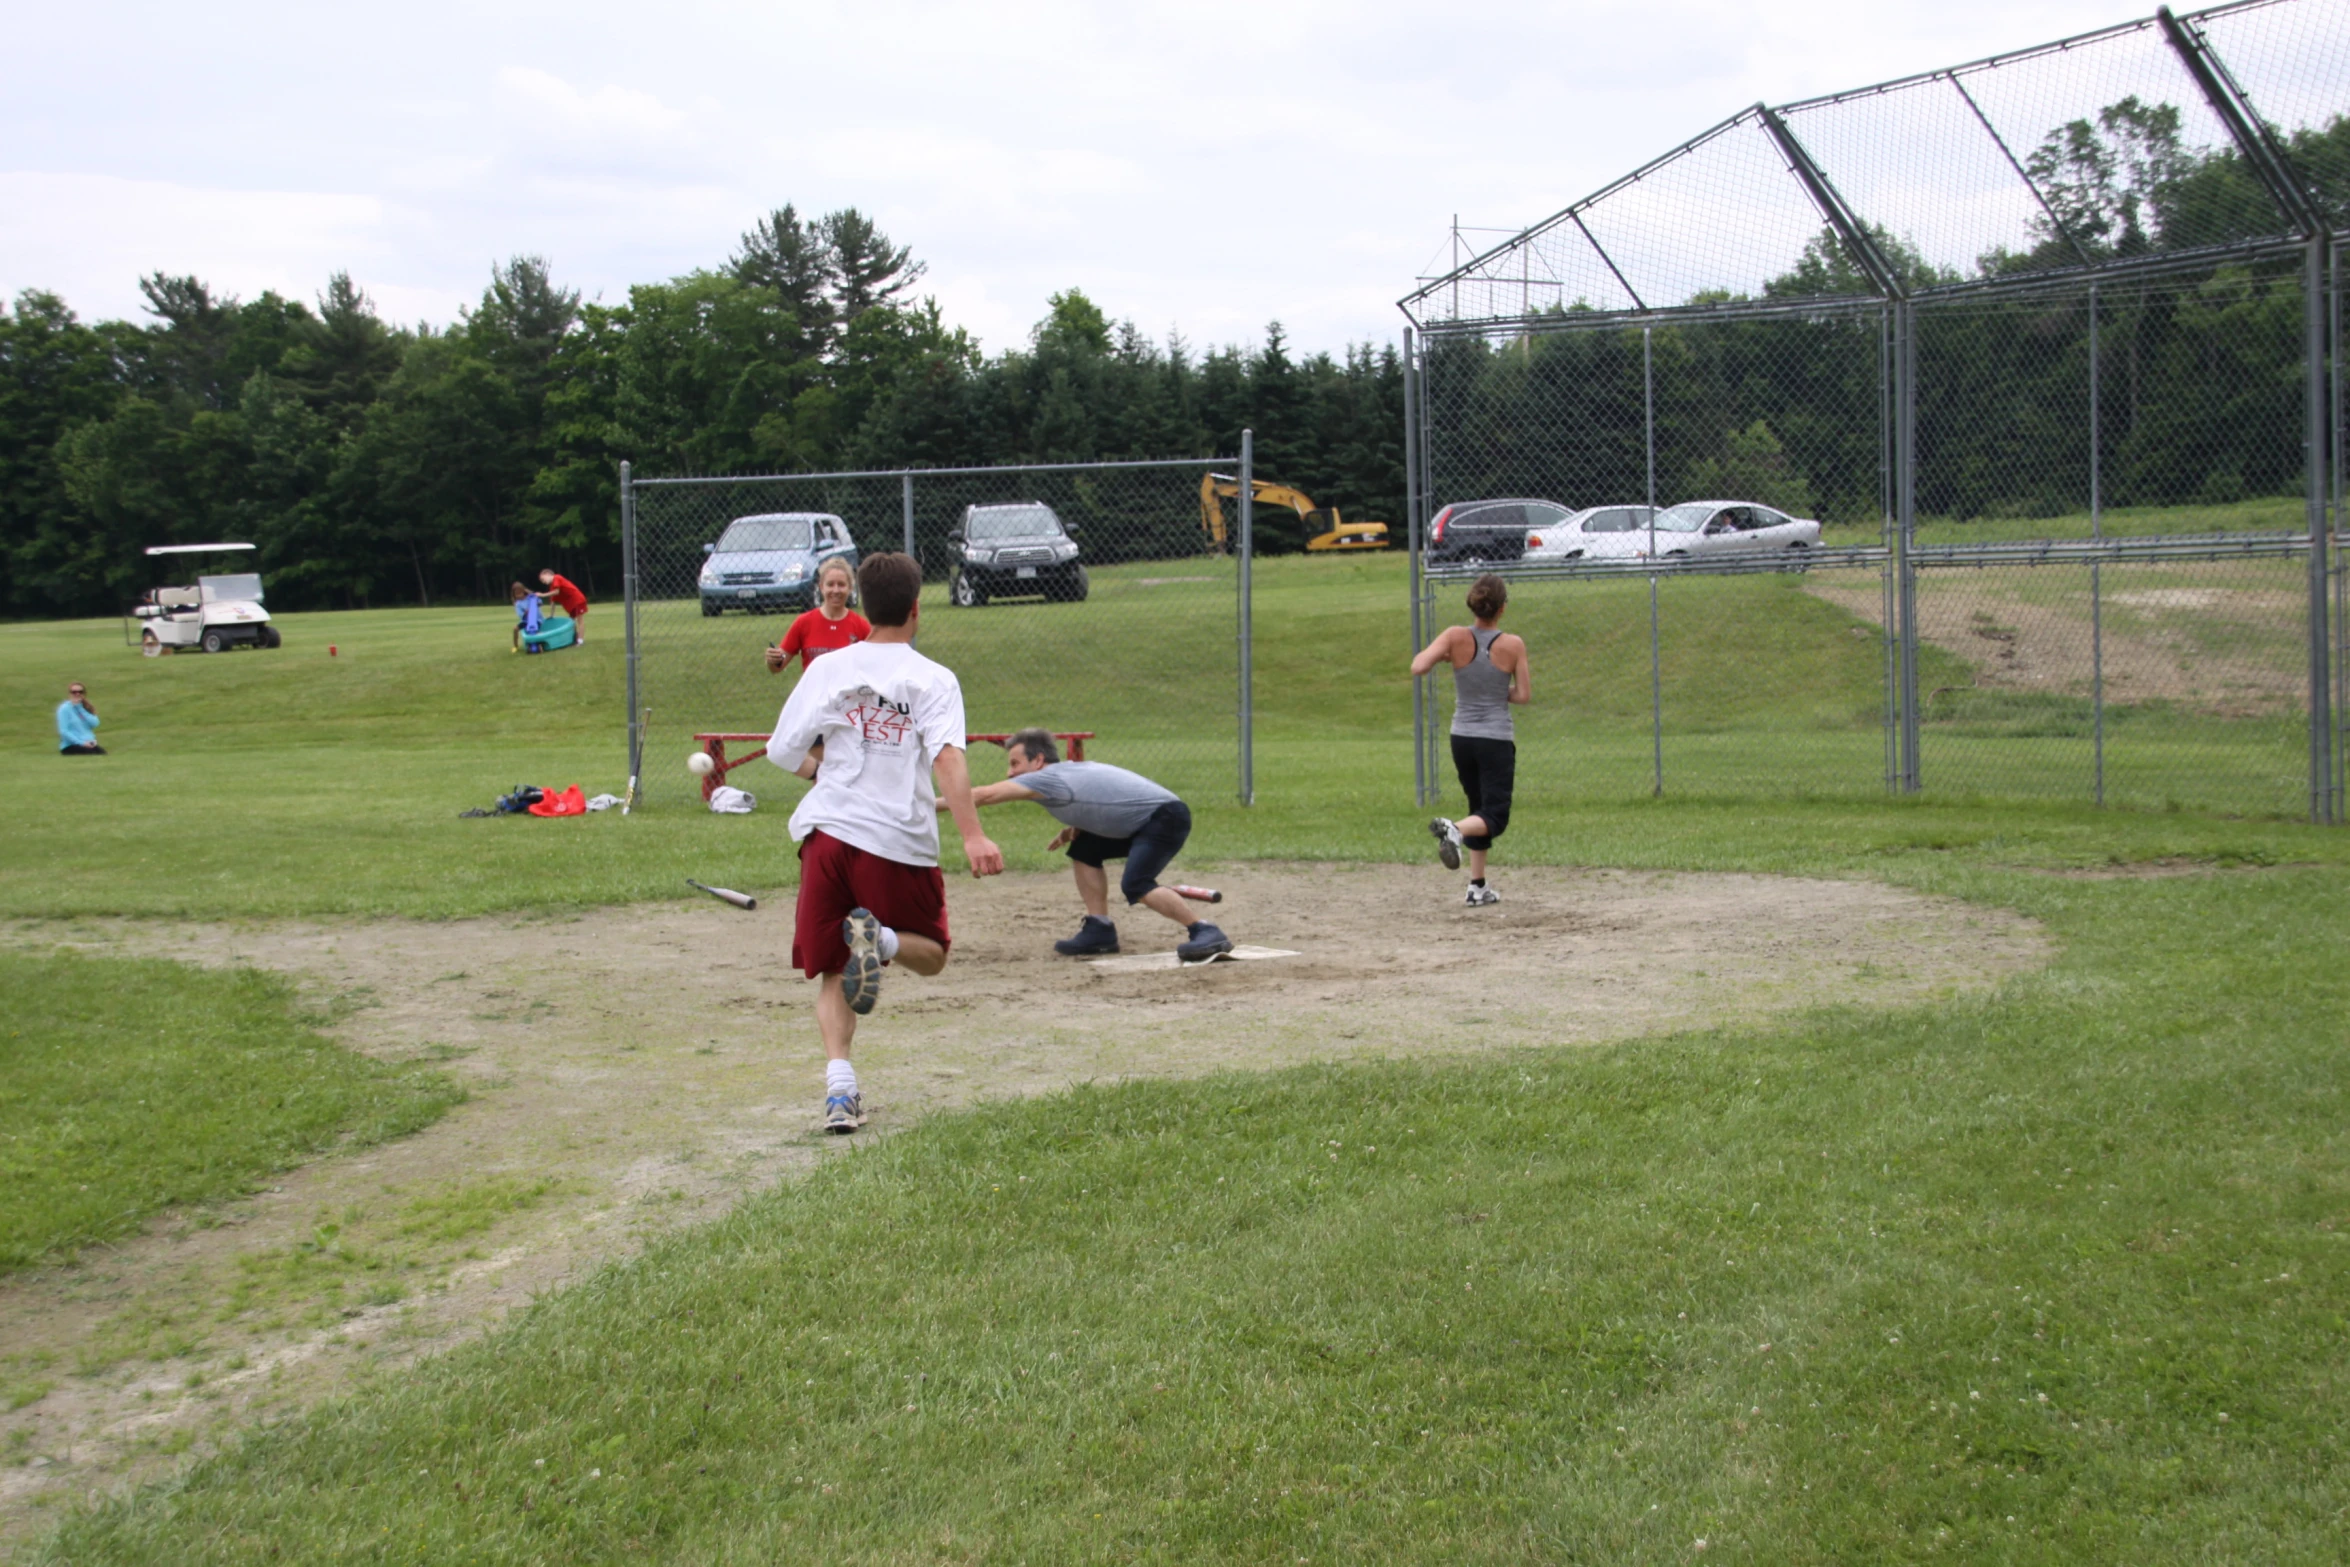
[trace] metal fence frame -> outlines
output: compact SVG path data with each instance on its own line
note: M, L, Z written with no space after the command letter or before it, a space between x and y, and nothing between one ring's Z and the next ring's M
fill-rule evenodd
M2212 21L2295 4L2295 0L2242 0L2180 18L2164 7L2155 16L2011 55L1783 106L1757 104L1405 297L1407 529L1412 555L1410 614L1413 647L1425 645L1437 585L1469 573L1424 565L1423 531L1439 502L1434 459L1450 433L1430 412L1427 357L1444 339L1641 330L1650 505L1655 505L1656 388L1648 344L1658 326L1809 316L1824 311L1877 311L1881 325L1884 541L1880 547L1813 551L1803 569L1879 569L1884 590L1886 789L1919 793L1929 776L1919 724L1918 582L1922 573L2041 564L2086 567L2090 583L2096 803L2106 803L2103 578L2106 566L2160 560L2298 559L2306 570L2308 814L2313 823L2341 823L2350 751L2350 531L2343 514L2345 429L2341 380L2331 373L2341 327L2340 233L2319 196L2211 41ZM1789 123L1806 113L1936 81L1956 90L2060 236L2069 238L2063 219L1968 91L1965 76L2131 34L2158 35L2275 209L2275 234L2100 261L2075 242L2080 264L1912 287L1880 241L1885 232L1847 200ZM2096 304L2101 283L2171 278L2231 260L2297 264L2301 277L2301 391L2306 527L2289 533L2139 539L2110 537L2103 524ZM2013 300L2087 286L2089 302L2089 539L1922 547L1917 543L1919 311L1977 300ZM1762 135L1865 286L1860 293L1795 299L1719 297L1672 305L1645 298L1594 229L1595 210L1733 131ZM1648 578L1656 792L1664 788L1663 713L1656 601L1659 579L1787 569L1785 563L1720 560L1665 565L1653 562L1542 564L1505 568L1515 581ZM1426 677L1414 685L1415 799L1427 805L1442 791L1435 755L1438 703ZM1574 295L1567 258L1578 259L1630 308L1592 308ZM1535 286L1559 290L1538 310Z
M1255 803L1252 578L1254 547L1253 430L1242 430L1238 459L1226 457L1154 459L1077 463L1037 463L968 467L900 468L799 474L638 476L631 460L620 463L619 490L622 537L628 769L633 792L643 775L645 732L639 620L641 581L638 546L639 496L645 491L896 479L900 484L902 524L900 549L921 559L916 536L916 488L924 479L995 478L1042 474L1090 475L1157 470L1237 469L1238 493L1231 548L1237 560L1238 595L1234 613L1238 675L1236 694L1236 797L1243 806Z

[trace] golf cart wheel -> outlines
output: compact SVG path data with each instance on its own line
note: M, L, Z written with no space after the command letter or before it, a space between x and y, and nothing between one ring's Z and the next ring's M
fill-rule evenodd
M217 630L208 630L203 633L200 646L206 654L215 654L226 651L230 645L225 635Z
M143 656L151 658L160 656L165 651L159 637L150 629L142 632L141 649Z
M958 608L972 608L985 606L988 597L966 571L958 569L954 574L950 587L950 602Z
M264 648L274 649L282 646L282 635L273 624L261 628L259 645Z

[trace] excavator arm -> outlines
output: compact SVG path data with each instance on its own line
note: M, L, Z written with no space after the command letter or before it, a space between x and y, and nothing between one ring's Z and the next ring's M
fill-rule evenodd
M1228 544L1227 527L1220 499L1238 498L1239 482L1235 476L1209 473L1202 476L1200 498L1203 528L1220 549ZM1256 502L1287 507L1303 518L1312 518L1318 513L1310 498L1290 487L1263 480L1252 480L1252 489Z

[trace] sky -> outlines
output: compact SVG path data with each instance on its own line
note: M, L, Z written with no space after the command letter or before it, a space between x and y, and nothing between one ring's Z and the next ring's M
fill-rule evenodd
M788 201L806 215L857 205L929 267L919 287L992 352L1024 342L1055 291L1080 287L1113 318L1193 344L1256 343L1273 320L1305 351L1399 337L1397 299L1446 261L1452 223L1503 231L1536 221L1758 99L1781 102L2012 49L2146 14L2121 0L1826 0L1766 6L1732 0L1491 1L1466 11L1377 0L1217 0L935 5L866 0L478 3L141 5L16 3L8 24L11 86L0 100L0 295L53 290L86 319L140 316L140 275L193 273L223 292L315 298L333 271L348 270L390 320L448 322L476 300L497 260L537 253L585 297L621 302L629 286L723 263L753 220Z

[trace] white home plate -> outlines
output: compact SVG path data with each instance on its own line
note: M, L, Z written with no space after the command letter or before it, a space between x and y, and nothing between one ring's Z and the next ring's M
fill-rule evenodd
M1153 953L1115 956L1090 960L1092 967L1117 970L1171 969L1194 966L1204 967L1217 962L1244 961L1282 958L1299 955L1296 951L1237 944L1233 949L1201 964L1182 964L1172 950Z

